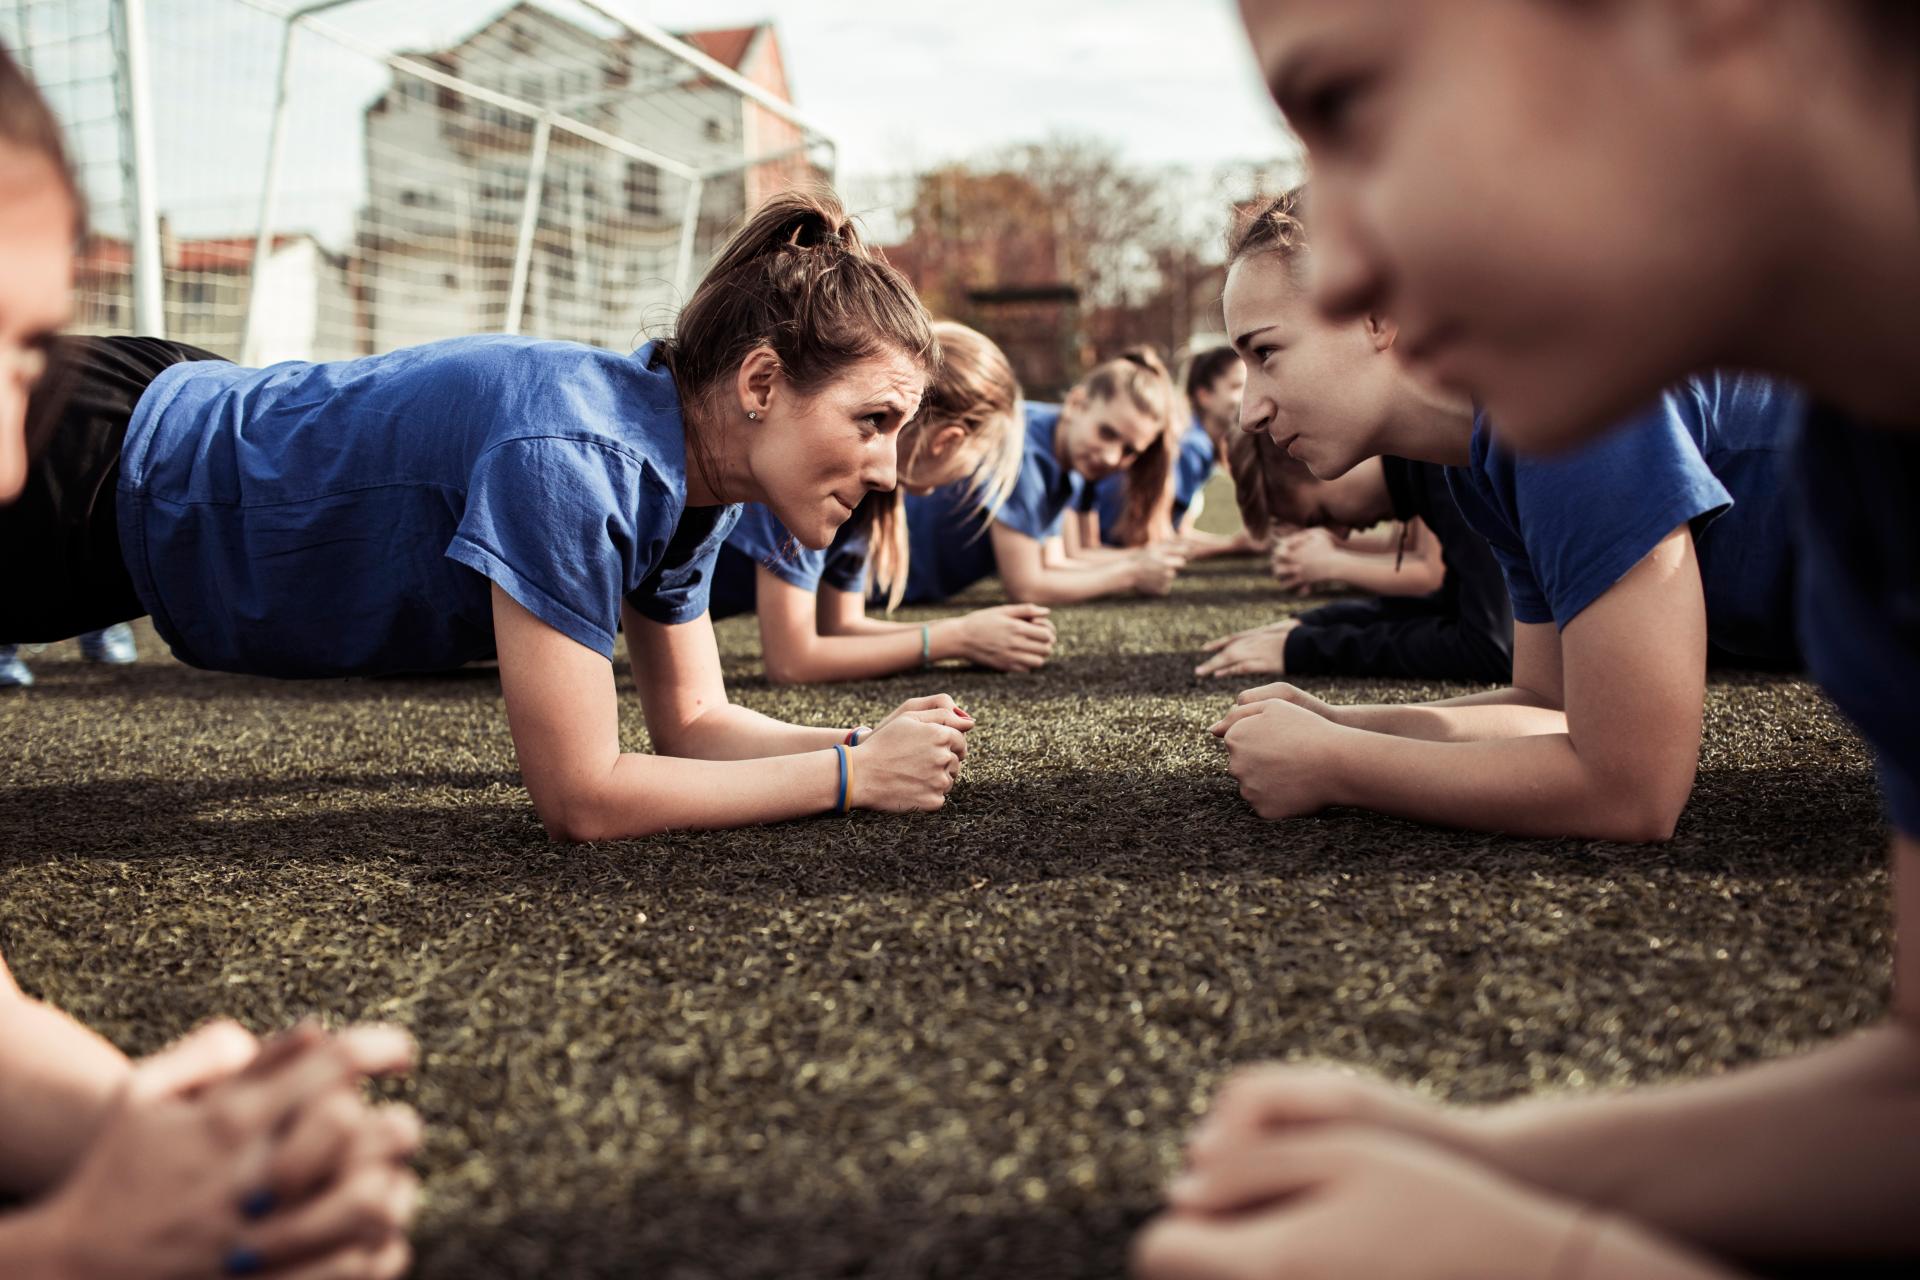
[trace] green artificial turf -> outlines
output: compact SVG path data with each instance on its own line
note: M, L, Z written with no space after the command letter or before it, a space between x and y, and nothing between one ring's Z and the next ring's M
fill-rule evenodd
M200 673L173 662L143 625L143 661L128 670L83 666L69 644L35 658L38 688L0 698L0 942L22 982L138 1053L219 1012L267 1029L307 1012L405 1023L424 1045L418 1077L399 1090L430 1122L418 1273L427 1276L1097 1276L1119 1271L1129 1231L1152 1209L1184 1129L1231 1066L1268 1057L1352 1062L1458 1101L1697 1075L1796 1050L1873 1020L1886 1005L1889 927L1880 820L1862 747L1814 688L1787 678L1715 679L1698 788L1675 840L1662 848L1510 839L1433 830L1350 811L1270 826L1245 809L1205 728L1232 693L1188 674L1203 640L1285 609L1246 561L1199 567L1163 602L1113 602L1060 611L1058 658L1033 677L950 669L840 687L776 689L761 679L752 619L719 626L732 695L773 716L837 725L872 719L913 693L951 690L979 720L965 777L939 815L824 818L759 829L570 848L548 844L519 785L495 676L285 684ZM1458 689L1340 679L1313 683L1333 700L1420 698ZM625 740L643 748L647 737L623 670Z

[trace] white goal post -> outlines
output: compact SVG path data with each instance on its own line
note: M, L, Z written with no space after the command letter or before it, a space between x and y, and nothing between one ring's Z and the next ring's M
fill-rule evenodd
M92 214L79 272L81 332L156 332L250 364L371 354L465 332L511 332L625 348L667 326L718 239L771 192L797 181L832 179L833 140L792 105L773 26L670 33L607 0L0 0L0 36L45 90L68 130Z

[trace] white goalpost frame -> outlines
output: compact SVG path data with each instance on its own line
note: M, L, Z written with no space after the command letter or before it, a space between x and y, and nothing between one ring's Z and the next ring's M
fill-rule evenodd
M236 0L243 5L284 19L269 137L247 295L242 363L258 364L266 290L260 287L272 248L289 93L294 35L303 27L394 70L535 121L502 332L518 334L523 324L533 248L546 184L546 169L553 130L559 129L686 182L672 287L682 298L692 283L702 202L708 181L793 157L824 151L822 170L831 182L838 148L826 132L785 101L661 28L619 13L596 0L576 0L582 5L800 130L801 142L777 151L702 170L631 140L605 131L561 111L491 89L412 58L385 51L338 28L315 21L319 14L355 0L315 0L285 14L257 0ZM154 288L158 298L159 276L156 232ZM144 0L117 0L122 5L138 5ZM564 104L577 110L583 99Z
M110 12L117 84L122 95L122 158L124 181L130 199L132 242L132 313L135 327L144 334L165 338L164 277L153 151L153 132L145 0L115 0Z

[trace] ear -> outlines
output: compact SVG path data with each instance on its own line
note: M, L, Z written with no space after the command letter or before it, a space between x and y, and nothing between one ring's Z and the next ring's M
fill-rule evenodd
M1063 409L1076 416L1085 411L1090 399L1084 385L1075 385L1068 393L1063 402Z
M921 447L929 459L943 461L952 455L968 437L967 429L957 424L949 423L923 435Z
M739 409L743 416L752 414L762 418L766 416L775 387L781 376L781 364L777 355L765 344L756 347L743 359L736 378Z
M1390 350L1397 338L1397 324L1389 318L1379 314L1370 312L1364 319L1369 339L1377 352L1386 352Z

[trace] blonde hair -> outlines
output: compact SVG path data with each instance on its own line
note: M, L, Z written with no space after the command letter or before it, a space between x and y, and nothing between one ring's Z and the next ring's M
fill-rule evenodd
M953 321L938 321L932 326L942 354L940 368L928 386L917 415L902 429L903 476L909 472L927 438L940 428L955 424L985 445L983 460L968 477L968 496L984 527L997 513L1017 481L1024 454L1020 412L1021 390L1007 357L996 344L978 331ZM910 552L901 486L889 493L871 493L853 518L867 529L874 585L886 598L889 612L900 604L907 586Z
M1125 505L1113 533L1123 545L1137 546L1172 533L1173 463L1184 422L1181 417L1182 400L1163 360L1153 348L1144 345L1130 348L1094 368L1078 385L1090 401L1107 402L1123 399L1159 425L1153 441L1125 468Z

